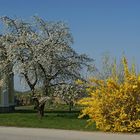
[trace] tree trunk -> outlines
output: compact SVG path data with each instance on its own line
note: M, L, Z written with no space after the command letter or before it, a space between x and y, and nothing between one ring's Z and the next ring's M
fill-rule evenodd
M73 101L70 101L69 106L69 112L71 112L73 107Z
M34 99L33 97L34 105L34 109L37 110L38 116L40 118L42 118L44 116L45 102L42 104L40 104L38 98L36 96Z
M39 110L40 114L40 118L41 118L45 115L44 114L45 103L41 105L40 108L40 112Z
M34 97L35 93L35 88L33 86L31 89L32 93L32 97Z

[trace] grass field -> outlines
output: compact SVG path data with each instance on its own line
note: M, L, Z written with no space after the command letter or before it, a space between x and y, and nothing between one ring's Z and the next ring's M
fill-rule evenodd
M71 113L65 112L53 112L45 113L45 116L41 119L39 119L37 115L33 110L29 110L29 108L28 106L28 110L18 110L14 113L8 113L0 114L0 125L3 126L9 126L26 127L43 128L53 128L58 129L75 130L91 131L95 131L96 129L95 124L86 128L86 123L87 125L86 119L78 119L78 114L80 113L76 112ZM23 108L24 109L27 107Z

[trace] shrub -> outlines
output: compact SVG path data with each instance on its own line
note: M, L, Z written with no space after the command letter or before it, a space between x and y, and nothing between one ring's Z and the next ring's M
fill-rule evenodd
M104 80L97 79L93 78L90 79L89 82L87 90L89 95L90 96L79 101L79 104L85 106L83 110L81 112L80 118L86 115L90 116L89 117L89 124L96 123L96 127L101 130L105 131L120 132L139 132L140 130L140 75L136 74L135 69L129 70L126 58L122 58L123 66L123 73L124 73L123 77L123 81L120 82L117 76L116 72L116 68L115 64L112 70L113 70L113 74L108 79Z

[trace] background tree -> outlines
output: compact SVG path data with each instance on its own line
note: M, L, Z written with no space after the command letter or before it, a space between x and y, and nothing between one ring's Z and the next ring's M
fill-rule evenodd
M101 68L97 70L94 76L96 75L97 78L104 80L110 77L111 77L112 74L115 73L117 74L117 78L118 77L120 82L123 82L124 79L123 78L124 73L123 69L124 69L122 62L122 60L118 60L118 64L117 61L117 59L112 57L111 56L109 53L104 53L101 60L102 60L101 63ZM132 64L131 71L136 71L135 68L135 63L133 62Z
M54 89L55 92L53 93L55 97L58 97L63 101L69 106L69 111L72 111L72 109L78 100L86 96L87 96L86 93L86 87L85 89L84 85L75 84L77 83L75 82L71 84L66 84L56 87L55 91Z

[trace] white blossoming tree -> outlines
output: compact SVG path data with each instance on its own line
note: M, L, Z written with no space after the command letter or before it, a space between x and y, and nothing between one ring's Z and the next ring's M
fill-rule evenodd
M80 55L71 48L72 43L73 45L73 40L72 36L68 27L65 23L60 21L56 22L49 22L44 20L39 17L34 17L34 21L30 23L24 21L20 19L12 19L8 17L1 17L2 20L7 29L3 37L3 43L7 51L8 60L13 64L13 69L14 73L17 73L23 76L31 90L34 97L35 93L35 88L38 83L45 88L45 96L50 96L50 90L56 86L61 85L69 84L78 79L85 80L82 73L85 69L89 69L94 68L93 63L92 65L93 60L88 57L84 54ZM44 107L45 101L43 105Z

